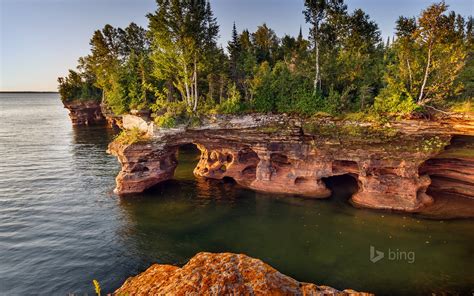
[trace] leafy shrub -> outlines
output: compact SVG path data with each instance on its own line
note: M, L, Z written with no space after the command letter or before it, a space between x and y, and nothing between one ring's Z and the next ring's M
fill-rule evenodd
M130 130L122 130L120 134L119 133L115 139L115 141L125 145L134 144L134 143L143 142L149 140L149 136L148 136L140 130L138 128L134 128Z
M177 125L186 123L191 113L187 108L185 102L167 102L164 100L158 99L154 105L151 108L157 115L154 121L159 127L168 128L176 127Z
M325 109L321 107L325 104L324 103L321 94L318 92L313 92L315 91L305 88L297 90L298 99L295 103L295 107L294 112L305 115L311 115L323 110Z
M410 94L401 90L403 88L398 88L394 89L390 88L384 88L381 92L375 99L374 105L374 109L376 112L397 115L406 115L411 113L420 108L414 101Z
M239 113L243 111L243 106L241 103L241 96L235 84L231 84L229 88L228 89L228 98L221 103L217 105L215 109L215 113L226 114L234 114Z
M468 99L464 101L455 101L451 103L450 110L453 112L463 113L474 112L474 105L471 101L471 99Z
M177 120L173 114L169 113L166 113L162 115L157 117L156 117L154 121L157 126L165 128L171 128L176 126L177 124Z

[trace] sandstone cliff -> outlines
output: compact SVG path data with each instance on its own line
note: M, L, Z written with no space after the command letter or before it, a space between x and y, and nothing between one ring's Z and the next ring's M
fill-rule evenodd
M368 293L362 293L350 290L339 291L330 287L300 282L279 272L267 264L261 261L242 254L223 253L217 254L201 252L197 254L185 265L181 268L175 266L155 264L139 275L129 278L113 295L126 295L315 295L373 295Z
M329 119L321 119L304 122L284 116L259 116L222 117L209 121L198 127L182 127L174 129L161 129L135 116L124 116L124 129L138 128L148 135L149 141L127 144L116 141L109 145L109 152L117 156L123 167L117 178L116 193L124 194L141 192L162 181L172 178L177 164L175 154L180 145L194 143L201 151L201 158L194 171L195 175L208 178L220 179L227 177L234 179L241 186L267 192L297 194L315 198L326 198L332 193L325 185L324 178L346 174L356 178L360 188L352 198L353 204L363 207L416 212L433 204L433 197L427 192L450 193L474 199L474 170L472 153L442 154L458 149L456 142L460 135L474 136L472 121L464 119L452 122L409 121L389 123L381 127L367 124L340 122ZM471 150L468 144L460 150Z
M63 102L65 108L69 110L69 115L71 119L73 125L78 126L84 125L88 125L105 124L105 118L102 113L100 103L96 101L90 100L92 101L81 101Z

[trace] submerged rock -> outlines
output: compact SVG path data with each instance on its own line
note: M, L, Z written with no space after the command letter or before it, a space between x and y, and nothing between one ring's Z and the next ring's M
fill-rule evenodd
M65 108L69 110L69 115L71 119L73 125L77 126L86 125L90 125L105 124L106 120L102 112L100 102L92 100L86 101L78 101L63 102Z
M175 266L155 264L139 275L130 278L113 294L118 295L372 295L372 294L348 290L340 291L328 286L320 286L315 284L300 282L279 272L267 264L261 261L242 254L224 253L211 253L201 252L196 255L185 265L181 268Z

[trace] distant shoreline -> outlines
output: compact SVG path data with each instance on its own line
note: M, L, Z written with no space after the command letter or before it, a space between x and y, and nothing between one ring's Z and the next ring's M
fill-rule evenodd
M56 91L0 91L0 93L59 93Z

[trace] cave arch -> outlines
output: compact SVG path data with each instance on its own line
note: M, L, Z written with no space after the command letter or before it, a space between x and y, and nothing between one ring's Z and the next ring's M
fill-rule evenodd
M355 194L360 191L361 185L358 179L358 174L352 173L346 173L344 174L340 174L322 178L322 182L326 185L326 187L330 189L332 193L331 196L339 199L348 200Z
M214 146L210 143L200 142L192 142L175 145L177 165L174 174L174 179L190 179L196 177L201 177L211 179L222 180L227 183L235 183L246 186L250 184L256 179L257 173L257 167L260 160L256 152L247 146L237 148L230 146L226 147Z

